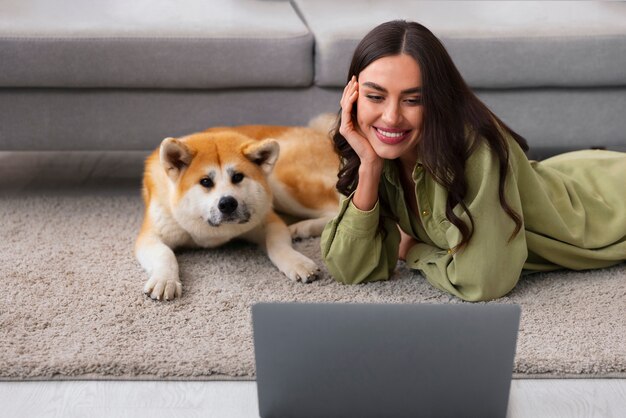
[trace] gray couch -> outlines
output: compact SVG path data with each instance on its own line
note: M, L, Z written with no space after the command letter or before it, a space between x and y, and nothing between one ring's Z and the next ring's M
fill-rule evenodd
M423 23L442 39L466 80L494 112L525 137L535 151L558 152L578 148L601 147L626 151L626 2L481 2L477 1L295 0L291 1L231 0L103 0L88 2L81 0L16 0L0 2L0 150L152 150L163 137L180 135L215 125L252 124L304 124L320 112L336 111L352 53L359 39L376 24L399 17Z

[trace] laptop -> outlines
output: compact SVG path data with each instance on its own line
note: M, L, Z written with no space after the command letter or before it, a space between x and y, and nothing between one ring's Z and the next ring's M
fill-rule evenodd
M259 409L262 418L279 417L351 417L506 417L520 315L520 306L507 304L474 305L463 304L356 304L259 303L252 306L252 312Z

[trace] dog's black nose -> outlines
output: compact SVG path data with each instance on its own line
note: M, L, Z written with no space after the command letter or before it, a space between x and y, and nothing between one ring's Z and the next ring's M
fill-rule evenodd
M220 199L218 204L218 208L220 212L227 215L232 213L237 209L238 203L236 199L230 196L225 196Z

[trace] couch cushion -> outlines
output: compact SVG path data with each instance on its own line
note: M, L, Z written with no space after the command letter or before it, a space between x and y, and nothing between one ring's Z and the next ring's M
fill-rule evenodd
M425 25L441 39L467 82L473 87L492 88L507 88L551 86L599 86L626 85L626 2L512 1L501 2L485 1L419 1L399 0L391 2L384 0L363 1L307 0L295 0L296 5L316 37L316 82L322 86L341 86L345 84L351 57L358 42L370 29L383 22L395 19L413 20Z
M250 0L115 0L95 1L73 0L23 0L0 2L0 87L80 87L192 88L266 87L270 86L287 87L311 85L313 76L313 37L289 2L274 2Z

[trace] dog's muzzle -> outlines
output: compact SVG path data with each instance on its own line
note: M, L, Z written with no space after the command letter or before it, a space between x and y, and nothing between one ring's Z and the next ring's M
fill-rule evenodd
M224 223L232 224L235 223L242 224L248 222L251 216L244 202L241 206L233 196L223 196L219 201L216 208L212 208L208 223L214 227L218 227Z

